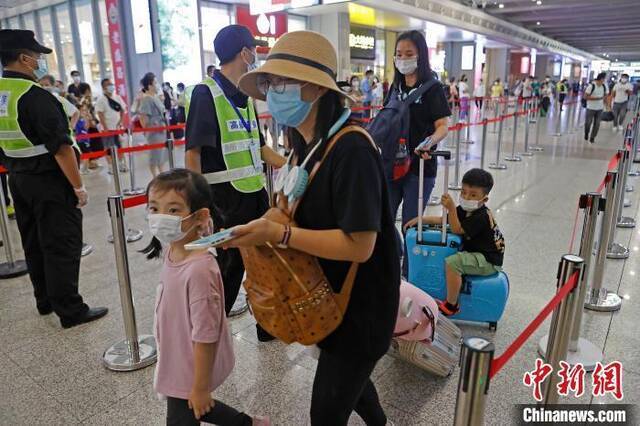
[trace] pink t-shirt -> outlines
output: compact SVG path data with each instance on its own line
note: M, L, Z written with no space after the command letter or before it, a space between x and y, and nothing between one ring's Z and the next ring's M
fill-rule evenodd
M157 289L154 332L157 340L158 352L158 360L155 372L154 387L159 394L176 398L187 399L192 389L194 370L193 342L216 343L215 355L209 382L211 392L221 385L233 369L234 363L233 345L225 316L224 291L218 265L212 254L207 252L190 257L181 262L172 262L169 257L171 250L167 250L160 276L160 283Z

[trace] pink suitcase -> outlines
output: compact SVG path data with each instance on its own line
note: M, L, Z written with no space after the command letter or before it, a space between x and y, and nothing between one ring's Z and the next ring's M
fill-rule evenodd
M393 356L404 360L438 376L449 376L453 371L459 360L461 333L460 329L445 317L440 315L435 302L428 294L406 281L402 280L400 288L400 305L394 335L389 353Z

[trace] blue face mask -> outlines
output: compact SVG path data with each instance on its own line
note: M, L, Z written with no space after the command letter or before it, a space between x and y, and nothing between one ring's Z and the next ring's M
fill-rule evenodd
M37 61L38 68L36 68L33 72L36 79L36 80L40 80L43 77L48 74L48 66L47 62L45 58L38 58Z
M312 102L303 101L301 98L301 84L287 84L283 93L277 93L270 88L267 93L266 97L269 111L277 123L289 127L298 127L307 117L312 107Z

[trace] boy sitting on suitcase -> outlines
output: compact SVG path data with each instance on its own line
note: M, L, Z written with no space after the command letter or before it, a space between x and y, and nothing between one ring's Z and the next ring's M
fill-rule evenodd
M465 173L462 180L462 188L459 201L460 205L456 207L455 202L449 194L443 194L441 202L447 211L451 232L462 237L464 250L445 258L446 268L447 296L445 301L438 301L439 310L446 316L451 316L459 312L458 298L462 284L462 275L479 275L484 276L491 275L501 270L503 260L505 245L503 236L495 221L491 212L485 205L488 200L488 196L493 186L493 179L491 174L483 169L475 168ZM422 221L427 224L437 224L441 223L441 217L425 216ZM417 223L417 218L407 223L406 228L413 226Z

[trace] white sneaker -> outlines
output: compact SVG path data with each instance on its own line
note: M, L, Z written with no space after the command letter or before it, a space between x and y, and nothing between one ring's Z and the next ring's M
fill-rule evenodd
M613 126L612 129L613 132L617 132L618 130L617 126Z

